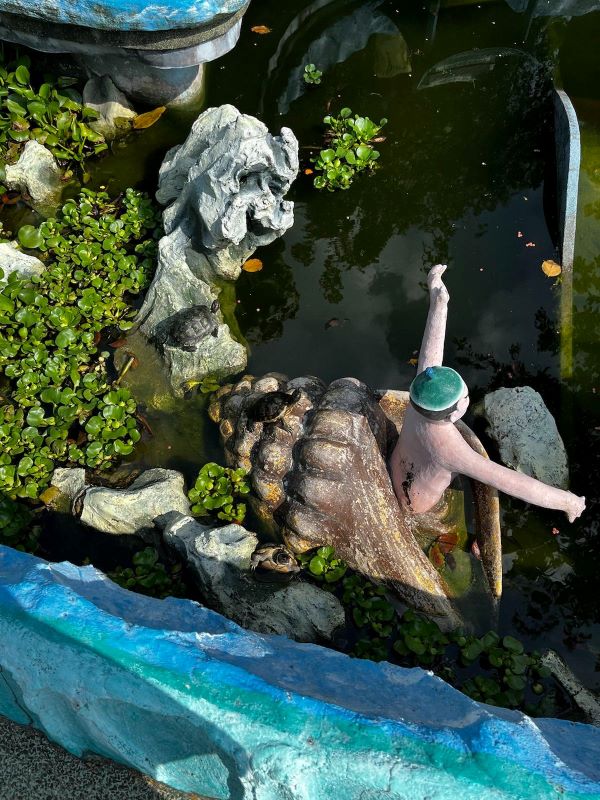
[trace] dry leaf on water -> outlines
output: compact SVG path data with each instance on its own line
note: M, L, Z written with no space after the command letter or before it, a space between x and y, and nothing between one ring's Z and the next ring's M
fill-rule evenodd
M545 275L549 277L555 277L561 274L562 269L559 264L552 260L545 260L542 264L542 269Z
M162 115L166 111L166 106L160 106L148 112L136 116L133 121L133 129L146 129L153 125Z
M271 32L270 28L264 25L258 25L251 27L251 31L257 34L267 34Z
M246 271L251 273L261 271L263 268L263 264L261 260L256 258L254 258L246 261L242 266L242 270Z
M304 173L305 175L309 175L313 174L314 171L312 169L308 168L304 170Z
M414 358L410 358L407 363L412 366L417 366L418 362L418 359L413 357Z

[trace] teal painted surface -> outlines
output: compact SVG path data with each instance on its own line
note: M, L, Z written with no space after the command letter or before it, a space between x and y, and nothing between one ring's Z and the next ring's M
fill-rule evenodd
M380 797L417 800L512 798L600 797L599 729L557 720L532 721L523 715L478 705L427 672L351 659L332 650L248 632L191 601L150 599L122 590L93 568L46 562L1 546L0 555L0 664L5 680L0 681L0 709L11 718L24 721L23 712L53 739L78 755L90 750L126 763L176 787L220 798L254 798L258 800L315 800L332 797L361 800Z
M147 3L143 0L103 0L99 2L91 3L84 0L41 0L37 3L32 3L27 0L0 0L0 11L61 24L69 24L103 30L124 31L151 31L170 30L176 28L191 28L218 20L220 16L234 14L246 5L247 0L203 0L199 3L192 0L171 0L164 2Z

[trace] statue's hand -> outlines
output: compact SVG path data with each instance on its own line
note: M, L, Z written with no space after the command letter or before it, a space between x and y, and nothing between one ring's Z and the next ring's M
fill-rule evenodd
M442 274L447 270L447 265L438 264L431 268L428 274L427 281L431 299L441 299L448 303L449 297L449 293L442 280Z
M586 506L585 501L585 497L581 496L577 496L569 492L565 509L564 509L569 521L571 523L582 514Z

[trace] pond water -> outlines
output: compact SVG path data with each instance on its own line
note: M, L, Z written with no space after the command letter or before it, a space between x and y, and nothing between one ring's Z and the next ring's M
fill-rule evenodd
M295 226L281 239L256 254L265 263L261 273L243 273L236 285L237 321L250 349L248 373L280 371L290 375L315 374L327 381L350 374L377 388L407 388L416 371L412 361L420 344L427 308L425 276L432 263L448 263L446 282L451 295L445 363L462 371L475 402L493 388L528 384L541 392L557 421L570 457L572 489L587 497L588 507L581 520L570 526L564 516L502 497L505 585L498 630L516 632L531 648L556 648L589 688L600 689L600 631L596 582L600 564L597 487L600 481L598 392L600 379L596 318L600 296L600 192L600 83L596 53L600 32L600 11L578 18L532 18L512 11L506 3L468 3L350 2L253 0L237 48L207 69L205 106L230 103L264 121L272 132L287 124L300 140L302 169L289 197L295 201ZM545 259L559 259L551 76L571 94L581 120L584 157L574 280L573 373L561 369L560 282L546 277L540 266ZM215 428L205 417L202 397L168 403L143 388L144 369L129 384L143 395L154 437L136 453L135 464L179 467L191 479L205 460L220 460ZM356 181L349 191L332 194L313 189L310 158L322 146L323 116L346 106L375 120L386 116L379 171ZM106 184L111 193L130 185L154 191L158 166L166 148L184 139L195 115L166 114L155 126L91 167L91 188ZM311 61L325 72L320 86L305 86L300 70ZM476 418L466 418L494 453ZM252 33L253 25L268 25L269 34ZM443 72L438 64L452 58Z

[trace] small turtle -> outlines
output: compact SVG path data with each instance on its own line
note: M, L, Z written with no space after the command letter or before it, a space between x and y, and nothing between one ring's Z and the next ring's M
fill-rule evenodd
M214 300L210 307L203 305L194 305L178 312L169 320L169 329L168 344L179 348L187 352L194 352L200 342L209 335L217 338L218 332L218 321L215 315L220 308L218 300Z
M259 398L246 409L247 419L248 417L246 426L248 431L253 431L257 422L266 423L274 423L283 417L291 406L300 400L302 393L300 389L296 389L290 394L280 391L275 391L267 392Z
M259 547L251 554L251 569L257 579L264 582L285 582L291 579L300 569L292 553L285 547L279 544L268 544Z

